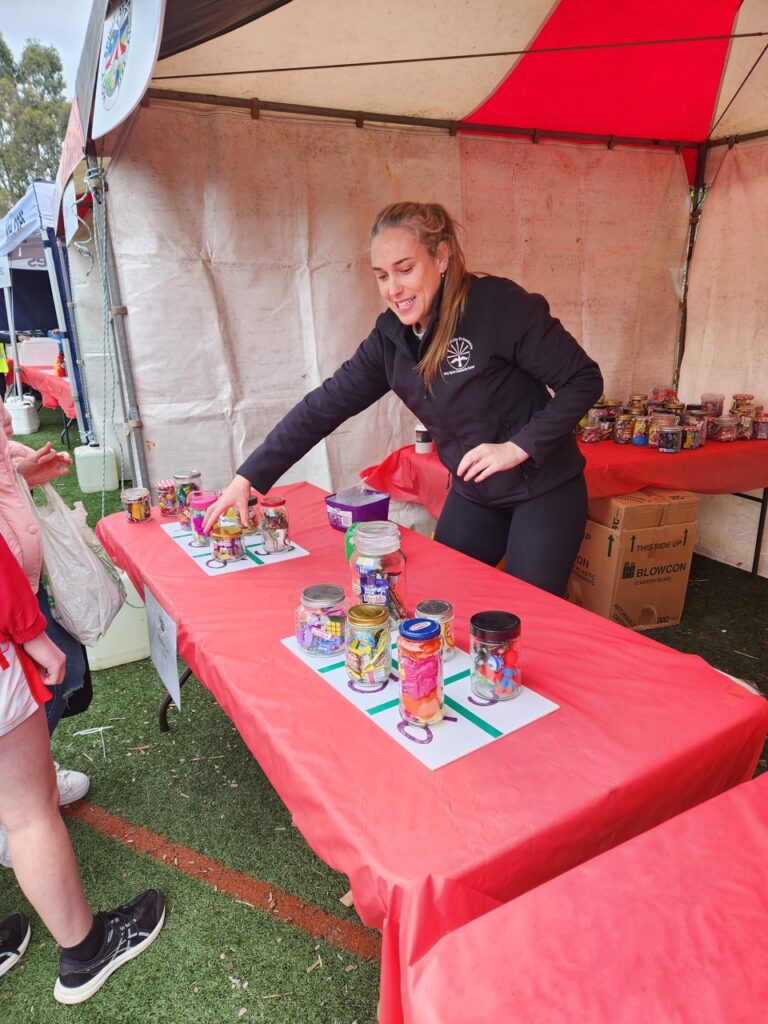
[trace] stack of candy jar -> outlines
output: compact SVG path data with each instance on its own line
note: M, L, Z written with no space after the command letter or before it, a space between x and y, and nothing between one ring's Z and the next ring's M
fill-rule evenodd
M352 538L352 551L349 559L353 591L361 604L373 604L387 608L390 625L395 626L407 617L406 604L406 561L404 553L400 549L400 534L396 524L386 521L359 522Z
M398 670L400 686L400 715L403 720L411 724L425 726L439 722L444 717L443 674L441 652L442 642L439 624L429 619L413 618L400 623L398 639Z
M430 619L440 624L442 641L442 656L444 661L448 660L455 655L455 642L453 632L454 611L452 606L449 602L442 600L425 600L418 603L415 609L415 617Z
M203 523L207 509L216 501L217 495L213 491L201 489L190 493L188 503L190 514L190 522L192 533L192 538L189 543L199 547L208 547L210 543L209 537L203 531Z
M299 646L310 655L324 657L337 655L344 651L347 614L344 606L345 596L343 588L332 584L316 584L304 588L295 615L296 637Z
M173 477L176 495L178 520L181 528L186 531L191 532L191 511L189 505L189 497L192 492L200 489L201 473L196 470L187 470L174 474Z
M262 537L262 547L266 553L277 553L291 549L288 531L288 517L285 497L266 497L261 500L260 527Z
M172 480L157 481L156 488L159 508L161 516L166 517L175 517L177 514L177 504L175 486Z
M521 690L520 645L521 622L518 616L504 611L485 611L473 615L470 622L471 689L475 695L486 700L497 701L515 698Z
M359 690L380 690L387 684L392 670L391 645L387 608L374 605L355 605L350 608L347 618L345 660L347 677L352 688Z

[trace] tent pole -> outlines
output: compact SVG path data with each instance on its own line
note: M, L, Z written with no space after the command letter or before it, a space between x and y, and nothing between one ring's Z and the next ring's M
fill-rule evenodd
M707 143L702 143L699 147L697 159L694 184L691 190L691 210L689 224L689 237L685 264L683 272L683 292L680 303L680 315L679 332L675 358L675 365L673 377L673 387L677 389L679 381L682 362L685 350L687 329L687 302L691 265L701 217L702 208L706 193L706 188L704 180L707 157L709 147Z
M144 445L123 317L126 311L122 301L113 248L106 215L107 191L103 181L103 172L96 157L92 153L86 153L88 172L97 180L101 177L101 185L91 188L94 204L93 213L94 237L96 242L97 258L101 264L104 255L103 279L106 292L105 301L109 303L111 332L116 360L116 365L113 369L118 381L128 442L131 476L135 486L149 487L149 477L145 458ZM97 204L102 204L102 217L98 215ZM106 404L106 395L102 395L102 401ZM102 438L103 445L107 439Z
M8 323L14 368L13 373L15 390L18 397L22 396L22 385L18 353L18 345L13 314L12 292L10 287L4 287L3 290Z

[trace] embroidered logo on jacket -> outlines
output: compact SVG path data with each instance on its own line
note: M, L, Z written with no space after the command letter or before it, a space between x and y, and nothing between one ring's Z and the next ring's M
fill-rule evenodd
M446 355L446 361L451 368L444 371L443 375L447 376L468 371L474 369L474 365L470 365L473 347L472 342L468 339L461 337L455 337L451 341L448 347Z

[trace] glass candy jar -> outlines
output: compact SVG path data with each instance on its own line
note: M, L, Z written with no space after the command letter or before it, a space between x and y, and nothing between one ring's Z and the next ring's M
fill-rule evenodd
M219 522L211 529L210 538L212 559L223 564L241 559L245 556L244 547L242 539L242 530L240 526L228 524L223 525Z
M407 616L406 603L406 558L400 547L400 533L396 524L386 521L359 522L352 538L352 550L349 561L351 571L353 592L361 604L382 606L387 608L390 625L395 626Z
M192 537L190 544L200 547L208 547L210 543L209 537L203 531L203 522L208 508L215 503L217 496L214 491L200 489L190 494L189 499L190 518Z
M288 531L288 517L285 497L266 497L261 499L260 527L262 535L262 547L266 553L275 553L291 549Z
M427 726L441 721L444 715L443 674L441 652L442 642L440 624L429 619L413 618L400 623L398 639L398 672L400 684L400 715L405 722L416 725Z
M192 492L201 489L201 473L196 470L188 470L173 474L173 480L176 494L178 519L180 527L185 531L191 532L191 510L189 504L189 498Z
M453 632L454 611L452 606L449 602L442 600L425 600L418 603L415 610L415 617L430 619L440 624L442 640L442 656L444 661L453 657L455 653L455 642Z
M351 607L348 614L346 631L345 662L347 677L352 688L361 691L379 690L384 688L389 680L392 669L391 644L387 610L384 606L358 604Z
M332 584L314 584L303 589L295 616L296 638L299 646L307 653L314 656L326 657L340 654L344 649L347 614L344 606L345 596L343 588Z
M521 690L520 647L521 621L517 615L503 611L485 611L473 615L470 621L471 688L474 694L482 699L494 701L505 700L516 697Z

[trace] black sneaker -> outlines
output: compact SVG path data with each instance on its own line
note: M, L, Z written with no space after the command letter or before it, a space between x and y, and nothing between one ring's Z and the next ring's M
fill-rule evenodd
M105 924L105 935L101 949L91 961L81 962L60 954L59 975L54 988L54 998L61 1003L75 1004L85 1001L98 991L114 971L124 963L136 957L154 941L164 922L165 910L165 896L158 890L153 888L142 893L129 903L107 912L99 912L98 916Z
M28 946L31 934L30 924L26 916L22 913L13 913L0 922L0 977L8 972L18 961Z

